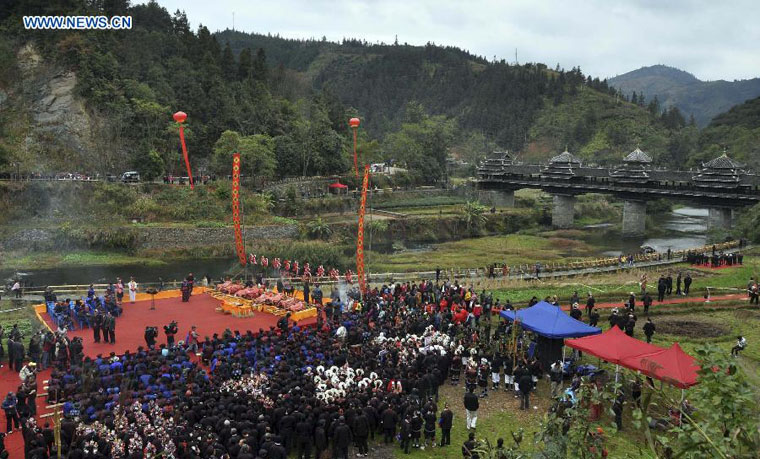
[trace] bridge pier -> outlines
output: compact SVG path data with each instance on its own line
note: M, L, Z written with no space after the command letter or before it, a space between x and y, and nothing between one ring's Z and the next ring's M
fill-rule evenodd
M723 229L730 229L732 226L732 209L721 207L711 207L708 211L708 230Z
M637 237L645 234L646 212L646 202L642 201L625 200L623 210L622 237Z
M574 206L576 199L574 195L567 195L555 194L553 197L552 222L552 227L564 229L572 227L574 216Z
M496 207L514 207L515 196L513 190L480 190L478 193L478 199L481 204Z

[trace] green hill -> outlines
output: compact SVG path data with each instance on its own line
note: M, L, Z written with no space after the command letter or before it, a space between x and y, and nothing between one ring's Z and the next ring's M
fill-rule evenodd
M294 40L259 34L225 31L214 34L202 26L193 32L183 12L172 14L155 2L130 6L125 0L100 3L80 0L20 6L13 1L0 8L0 53L7 65L0 72L0 172L79 172L118 173L135 168L147 177L184 173L176 130L170 114L179 109L188 113L187 138L195 172L228 175L230 152L243 153L246 174L270 179L284 176L343 174L351 170L351 134L346 122L351 115L362 118L360 146L363 162L393 159L410 170L409 179L419 183L435 183L445 180L448 156L458 157L471 167L496 147L524 153L526 157L544 157L566 146L591 161L612 162L637 146L650 151L661 164L687 163L696 150L696 128L688 126L677 110L661 111L658 105L631 103L605 82L583 74L580 69L550 69L544 64L511 65L503 61L493 62L457 48L437 45L371 44L361 41ZM36 33L20 30L20 14L67 14L74 11L80 14L130 14L134 19L133 30L113 32L64 31Z
M630 97L634 92L645 97L650 100L657 97L661 105L668 107L675 106L687 116L693 115L698 126L703 127L709 124L713 117L728 110L732 107L760 95L760 78L732 81L719 80L715 81L701 81L689 73L675 68L662 65L647 66L610 79L609 83Z
M702 130L699 140L698 154L694 155L694 161L708 160L716 156L726 148L729 155L745 163L756 170L760 170L760 96L737 106L726 112L716 116L708 126Z

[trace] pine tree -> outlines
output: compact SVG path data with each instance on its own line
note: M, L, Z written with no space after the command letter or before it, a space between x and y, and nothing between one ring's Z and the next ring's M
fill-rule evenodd
M255 59L253 60L252 69L252 76L254 80L261 81L266 81L268 72L266 60L266 54L263 48L258 48L257 50Z
M250 78L252 75L253 66L252 65L252 54L250 48L246 48L241 51L239 59L238 72L237 72L239 80L244 80Z
M224 78L228 80L234 80L236 76L236 64L235 59L230 46L229 42L227 42L223 51L221 59L221 70Z

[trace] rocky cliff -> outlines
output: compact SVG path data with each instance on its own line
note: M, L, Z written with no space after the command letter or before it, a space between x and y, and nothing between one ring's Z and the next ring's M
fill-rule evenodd
M21 46L16 56L20 79L0 94L0 110L13 110L17 117L26 121L18 127L21 140L13 153L14 160L27 165L35 165L29 169L41 171L47 170L66 171L71 158L92 157L94 152L93 132L91 118L83 101L76 94L77 77L74 72L64 70L46 61L32 44Z

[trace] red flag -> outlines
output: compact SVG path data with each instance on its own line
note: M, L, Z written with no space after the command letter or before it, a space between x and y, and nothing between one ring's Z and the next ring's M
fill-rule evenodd
M242 235L241 226L239 200L240 176L240 153L233 153L233 159L232 182L232 211L234 230L236 249L239 259L241 265L246 266L247 260Z

